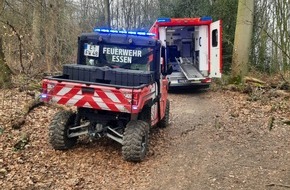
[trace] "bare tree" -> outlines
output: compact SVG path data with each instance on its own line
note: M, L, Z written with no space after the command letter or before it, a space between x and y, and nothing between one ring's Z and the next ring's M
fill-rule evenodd
M252 0L239 0L237 18L234 46L233 58L232 69L232 77L238 79L243 78L248 72L249 57L251 45L251 41L253 28L254 8L254 1Z
M288 0L274 1L260 0L256 2L255 19L254 35L252 53L252 61L255 67L264 72L270 73L277 73L277 72L286 74L290 67L290 46L289 31L289 13L290 15L289 5L290 1Z
M109 23L111 23L110 14L110 4L109 0L105 0L105 18L106 26L109 28L111 28L111 24Z
M0 88L2 87L9 86L9 85L11 81L11 71L7 64L6 64L4 51L3 46L3 27L4 26L0 25ZM4 2L4 0L0 0L0 16L3 15L4 7L5 0Z

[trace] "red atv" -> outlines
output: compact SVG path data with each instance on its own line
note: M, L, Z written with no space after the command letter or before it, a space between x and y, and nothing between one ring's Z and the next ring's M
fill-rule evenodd
M42 100L46 102L78 107L76 112L68 111L60 111L53 118L49 126L49 140L54 149L61 150L69 149L76 144L77 140L80 135L88 135L92 138L98 138L106 136L122 144L122 153L125 160L130 161L142 161L146 154L148 147L149 128L158 124L162 127L168 126L170 104L167 98L169 85L166 76L171 71L162 63L165 56L164 50L159 41L151 38L150 33L138 32L127 32L111 30L97 29L92 33L83 34L79 37L78 44L78 59L77 64L63 65L63 75L59 76L48 77L43 80L43 87Z

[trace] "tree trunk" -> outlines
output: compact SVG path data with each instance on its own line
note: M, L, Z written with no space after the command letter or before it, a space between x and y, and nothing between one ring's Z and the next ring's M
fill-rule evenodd
M0 88L7 87L11 84L11 75L12 73L5 60L5 56L3 46L3 27L1 23L0 28ZM0 0L0 14L4 14L2 12L4 9L4 0Z
M33 53L38 54L39 54L41 45L41 36L40 31L41 33L41 27L42 7L42 3L35 3L33 11L32 31L32 39L35 52Z
M58 60L56 59L57 55L57 43L56 45L57 39L57 21L59 13L59 8L57 2L58 1L51 0L49 1L48 2L48 6L46 7L47 11L46 19L47 19L45 31L46 47L46 53L45 51L46 59L46 65L47 73L52 73L54 66L58 64L57 62Z
M251 42L253 27L254 0L239 0L237 17L237 21L235 34L234 47L233 55L232 70L232 75L233 79L241 80L248 72L248 64L251 45Z
M110 4L109 0L105 0L105 16L106 26L109 28L111 28L110 19Z

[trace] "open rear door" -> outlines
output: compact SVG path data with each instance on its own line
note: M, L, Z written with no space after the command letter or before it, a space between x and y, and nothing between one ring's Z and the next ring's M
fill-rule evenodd
M220 20L215 22L210 25L210 77L215 78L221 78L222 64L222 29L221 22Z

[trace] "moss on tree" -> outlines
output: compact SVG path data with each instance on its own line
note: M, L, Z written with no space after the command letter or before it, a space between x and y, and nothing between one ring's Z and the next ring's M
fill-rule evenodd
M3 45L1 36L0 39L0 88L7 88L11 86L11 78L12 72L10 68L8 66L5 61L5 56L3 50Z
M0 88L7 88L11 86L11 75L12 73L8 66L5 64L6 63L0 60Z

